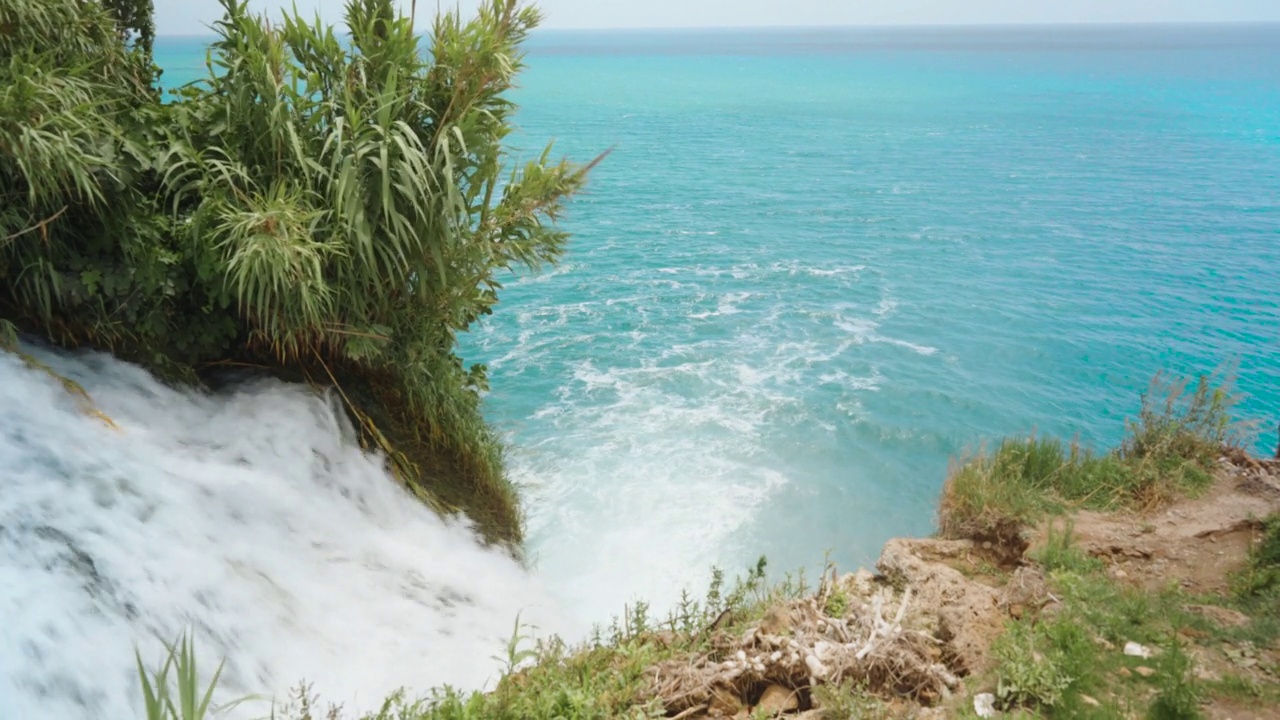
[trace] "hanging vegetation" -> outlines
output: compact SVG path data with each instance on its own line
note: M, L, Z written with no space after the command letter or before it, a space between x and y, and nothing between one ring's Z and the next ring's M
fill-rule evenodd
M65 345L101 346L171 377L191 380L226 366L253 366L339 388L366 441L385 450L398 474L439 507L464 509L490 540L520 541L518 502L503 474L501 442L480 416L479 395L487 386L483 366L466 367L455 353L457 335L495 307L501 272L555 262L568 238L554 223L568 198L583 186L589 168L542 156L518 165L504 146L516 107L506 97L523 65L519 47L541 16L515 0L487 0L468 22L452 11L436 17L427 45L389 0L349 0L345 14L347 34L292 13L277 23L249 13L246 0L224 0L205 80L181 89L175 102L163 103L154 88L149 1L0 0L0 318Z

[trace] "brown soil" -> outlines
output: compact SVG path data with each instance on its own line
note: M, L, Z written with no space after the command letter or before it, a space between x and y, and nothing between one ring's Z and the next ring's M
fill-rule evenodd
M1261 528L1260 520L1280 508L1280 462L1255 460L1245 466L1225 462L1215 485L1198 498L1183 500L1151 514L1079 512L1074 515L1073 542L1085 551L1108 562L1113 577L1156 591L1175 583L1191 594L1228 592L1230 572L1241 568ZM1048 526L1040 528L1035 544L1045 542Z

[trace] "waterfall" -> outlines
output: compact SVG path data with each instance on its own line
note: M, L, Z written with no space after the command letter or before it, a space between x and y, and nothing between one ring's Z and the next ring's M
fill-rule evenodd
M57 353L27 348L57 373L82 385L101 414L88 413L58 379L8 353L0 353L0 718L57 718L61 720L136 720L143 717L133 649L152 667L163 658L163 644L189 628L195 633L204 680L227 658L216 703L254 693L283 699L289 689L306 680L326 700L344 704L348 710L370 709L398 687L421 690L442 684L479 689L495 681L518 615L544 635L565 630L564 622L536 579L504 552L484 548L464 521L441 519L397 486L380 457L361 451L348 424L329 399L305 387L258 379L215 393L167 387L139 368L98 353ZM231 717L263 717L270 709L265 701L245 703Z

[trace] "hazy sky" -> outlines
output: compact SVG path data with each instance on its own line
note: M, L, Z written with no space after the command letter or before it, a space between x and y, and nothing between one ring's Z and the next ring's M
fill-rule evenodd
M1280 21L1280 0L541 0L548 28L613 28L810 25L1107 22L1189 22ZM161 34L202 34L220 12L217 0L155 0L158 29ZM318 8L327 20L340 20L344 0L297 0L297 7L309 11ZM252 0L259 9L269 9L292 4L278 0ZM435 0L419 0L419 15L435 10ZM463 9L475 6L477 0L460 0Z

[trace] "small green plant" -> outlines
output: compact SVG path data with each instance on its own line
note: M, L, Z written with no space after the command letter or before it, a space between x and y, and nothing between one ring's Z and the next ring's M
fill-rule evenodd
M828 596L824 607L824 611L827 616L835 618L840 618L844 616L849 606L849 598L842 588L835 586Z
M868 692L865 687L854 683L846 682L841 684L820 685L812 691L814 703L818 708L818 717L822 720L886 720L891 716L884 703Z
M517 613L512 634L505 648L505 657L491 656L495 660L504 663L504 675L510 674L526 661L537 658L539 654L537 648L529 648L521 649L521 645L533 638L532 633L524 633L523 629L536 630L534 626L521 623L519 613Z
M1192 660L1185 651L1181 642L1175 634L1159 660L1159 670L1155 677L1159 688L1159 692L1150 707L1148 714L1149 720L1198 720L1203 716L1199 707L1199 692L1191 675Z
M1085 574L1101 570L1103 566L1102 561L1089 555L1073 544L1074 522L1068 518L1063 524L1062 530L1058 531L1055 523L1051 521L1047 529L1047 538L1045 544L1032 553L1032 559L1039 563L1047 572L1064 571L1079 574Z
M220 678L224 663L220 663L206 689L201 692L193 639L185 631L174 644L166 644L166 657L159 669L151 673L146 670L139 651L135 649L135 656L144 702L147 720L202 720L209 714L212 697ZM215 712L232 707L244 701L240 700L215 709Z
M1116 453L1133 471L1132 493L1135 504L1147 507L1158 506L1178 494L1194 493L1211 483L1213 464L1226 447L1240 445L1244 437L1246 426L1233 420L1232 411L1238 400L1232 389L1233 378L1228 374L1201 375L1192 382L1189 378L1171 378L1160 372L1153 380L1148 391L1143 394L1141 408L1137 419L1127 423L1127 436Z
M1029 622L1017 622L1010 625L1006 631L997 641L993 649L999 663L996 696L998 705L1006 711L1021 707L1054 707L1062 702L1064 693L1074 680L1065 670L1058 655Z
M1249 560L1245 568L1235 579L1235 588L1237 595L1247 602L1258 604L1259 600L1280 603L1280 512L1270 516L1262 522L1263 531L1258 541L1250 551Z
M837 566L830 560L829 551L824 561L824 569L818 591L818 595L823 605L823 611L828 617L843 618L849 607L850 599L840 581Z

